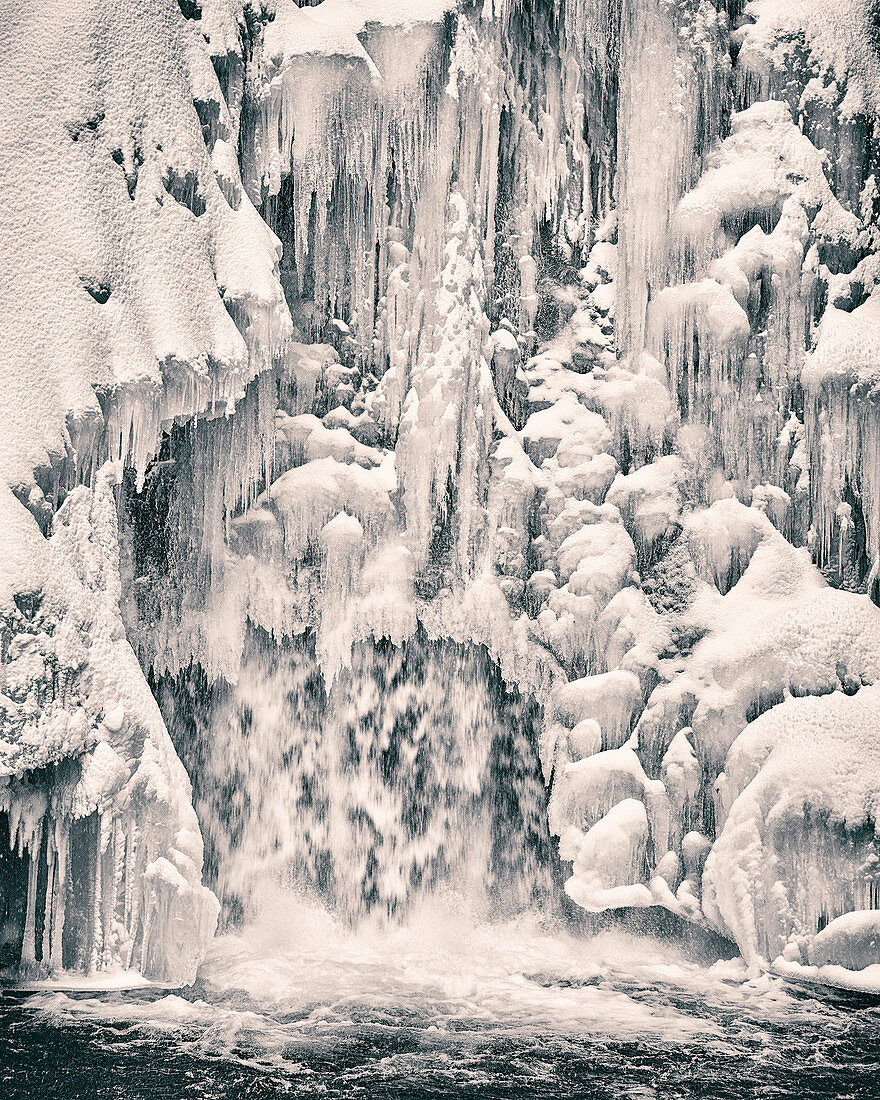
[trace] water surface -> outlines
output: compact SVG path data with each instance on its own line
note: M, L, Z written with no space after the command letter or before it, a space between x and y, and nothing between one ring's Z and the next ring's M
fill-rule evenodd
M470 921L436 904L412 915L404 927L369 924L352 933L317 907L278 897L246 932L217 938L195 987L183 990L147 989L94 995L55 992L4 999L0 1016L0 1090L5 1097L185 1098L346 1097L620 1098L631 1097L877 1097L880 1092L880 1009L860 1001L818 998L766 977L745 983L735 964L699 965L668 944L611 932L586 941L532 917L498 925Z

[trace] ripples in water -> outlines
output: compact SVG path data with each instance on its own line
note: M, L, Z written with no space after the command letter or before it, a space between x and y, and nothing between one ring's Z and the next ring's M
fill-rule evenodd
M0 1088L5 1097L183 1098L347 1097L615 1098L676 1097L863 1097L875 1100L880 1091L880 1009L856 1001L821 999L766 977L745 983L733 964L701 967L664 944L613 933L585 941L531 919L498 925L473 924L446 911L427 910L400 928L365 927L354 933L339 927L321 910L279 899L247 933L218 938L194 988L174 991L150 989L102 994L41 993L26 999L7 997L0 1011Z

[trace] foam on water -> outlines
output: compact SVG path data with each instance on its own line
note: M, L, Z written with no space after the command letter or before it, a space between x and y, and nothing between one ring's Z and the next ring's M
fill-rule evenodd
M688 968L681 958L657 944L615 934L584 941L546 923L533 914L502 923L478 923L454 895L436 897L413 912L407 922L390 928L383 922L368 921L352 931L309 902L290 903L290 897L279 893L266 901L257 921L242 933L218 938L205 965L202 981L210 997L241 990L254 1002L271 1007L272 1012L304 1014L299 1027L353 1026L366 1015L444 1032L465 1024L500 1030L525 1028L562 1033L661 1034L671 1039L707 1031L706 1025L672 1011L648 1009L612 986L610 965L671 966L683 973Z
M55 991L30 998L38 1026L58 1026L94 1047L129 1050L128 1068L135 1096L144 1070L137 1068L155 1045L169 1065L182 1058L197 1095L238 1095L244 1079L265 1095L472 1095L470 1089L503 1088L488 1095L573 1095L560 1090L565 1079L582 1087L615 1083L614 1096L670 1095L653 1089L672 1075L685 1089L675 1095L705 1095L707 1080L716 1083L719 1095L733 1095L735 1082L780 1081L782 1095L828 1095L808 1083L835 1070L852 1026L875 1026L791 993L771 977L739 984L743 971L736 961L706 969L666 943L613 931L585 940L530 916L497 925L473 920L454 896L436 898L410 913L406 922L390 929L376 917L352 929L311 899L281 890L265 893L258 915L244 930L217 938L192 991L129 992L82 998ZM779 1068L805 1058L802 1092L788 1093ZM207 1079L224 1082L219 1093L208 1089ZM696 1065L704 1066L705 1077L693 1076Z
M648 1005L616 985L626 971L634 984L671 980L688 986L706 976L697 966L656 942L611 932L586 942L529 916L500 924L477 923L450 898L433 901L412 914L407 923L390 928L380 920L364 922L353 930L314 902L279 891L265 898L259 917L247 929L216 939L194 992L175 992L146 1002L131 997L77 1000L60 993L46 993L31 1003L51 1012L181 1032L203 1052L293 1068L292 1055L304 1049L331 1051L364 1027L416 1030L427 1049L441 1050L465 1030L500 1037L533 1033L588 1037L654 1037L673 1043L721 1035L717 1025L666 1005Z

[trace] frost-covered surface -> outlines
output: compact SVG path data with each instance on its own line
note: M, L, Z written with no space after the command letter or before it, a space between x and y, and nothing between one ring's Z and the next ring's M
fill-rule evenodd
M4 19L2 93L9 123L3 130L2 292L3 408L16 411L3 434L0 473L6 483L30 485L36 468L53 488L63 464L74 467L73 477L87 475L103 454L130 460L140 476L158 445L161 425L206 410L229 410L290 326L277 275L277 243L243 191L239 179L232 120L199 31L171 0L134 5L61 3L26 5ZM214 127L207 146L196 105Z
M728 134L695 163L690 159L700 67L684 78L664 77L687 105L666 124L663 172L643 170L627 148L619 163L619 239L626 250L616 267L618 347L638 352L641 337L667 373L682 419L672 456L616 479L609 495L639 551L642 581L667 633L655 641L654 682L646 684L644 709L620 702L624 730L633 729L627 769L614 765L597 796L593 783L609 746L589 734L590 707L566 719L553 796L563 856L574 861L568 893L587 907L620 884L620 869L588 842L592 832L629 861L630 904L660 904L733 937L750 962L783 954L790 964L866 967L878 957L867 936L848 960L841 936L817 934L828 921L877 904L875 717L879 613L865 593L876 582L875 363L874 315L875 185L869 164L876 53L863 4L807 4L754 0L732 34L736 104ZM654 42L639 39L642 23L624 42L639 60L622 86L623 136L655 124L654 102L629 99L657 67ZM662 9L647 16L656 41L671 30ZM711 112L699 122L707 144L717 133ZM613 829L593 822L621 807ZM810 555L837 587L827 586Z
M877 864L873 834L878 808L877 687L865 687L850 697L839 692L819 698L791 699L771 709L745 728L730 749L721 786L721 802L730 808L704 871L704 909L711 918L730 929L748 957L775 958L791 940L808 946L822 916L871 907L877 896ZM843 933L833 936L831 923L807 949L816 962L847 962ZM877 949L867 939L862 948L849 951L849 966L856 970L878 959Z
M57 306L44 325L9 332L6 408L21 408L3 457L7 554L0 599L11 622L51 591L43 530L64 493L108 454L128 464L120 497L124 581L111 600L145 669L164 683L176 738L241 739L251 720L268 745L278 709L259 689L278 675L274 656L314 642L314 663L331 694L373 644L483 646L494 670L545 707L541 759L570 899L587 909L660 906L734 938L750 964L847 965L825 923L875 904L873 710L880 649L880 613L870 599L880 572L880 463L876 409L880 199L872 172L876 47L859 2L753 0L736 16L716 5L635 0L605 6L333 0L310 6L210 3L187 19L168 0L73 20L66 51L48 67L58 95L21 168L5 244L23 249L27 278L11 284L8 318L33 317L23 305L47 295ZM8 751L18 771L77 759L84 807L124 777L68 697L40 699ZM281 844L276 810L303 775L287 762L278 775L243 766L241 786L269 788L270 822L251 822L253 845L234 837L214 873L231 883L251 853L320 851L345 874L365 854L339 829L328 840L305 812L281 823L316 835ZM46 80L35 59L62 35L61 9L15 41L7 74L18 127ZM353 803L378 837L394 829L397 792L366 767ZM195 891L196 857L167 843L143 881L160 892L180 874ZM388 842L376 895L401 906L414 853ZM224 791L222 766L242 745L192 760ZM464 801L492 768L486 760L459 776ZM163 737L141 679L141 726ZM452 812L438 819L436 843L464 820ZM55 202L68 173L77 202ZM85 507L85 488L73 491L63 509ZM190 715L168 700L186 687ZM20 151L26 130L4 135Z
M106 466L98 473L94 489L76 487L54 518L52 538L44 541L34 519L12 498L10 522L19 549L27 545L31 573L25 585L13 574L18 600L4 609L3 736L0 745L0 804L8 822L8 842L19 861L4 872L26 884L24 896L7 898L4 953L20 947L21 968L30 977L67 970L93 972L135 970L150 978L190 982L216 925L217 901L201 883L202 841L190 798L190 785L125 633L118 607L121 595L113 471Z
M775 90L774 85L795 73L808 85L802 94L807 98L822 97L837 105L844 120L879 106L876 97L880 73L869 7L860 0L819 0L806 6L795 0L748 0L746 13L754 23L741 28L742 47L738 61L740 69L749 80L761 82L764 95Z

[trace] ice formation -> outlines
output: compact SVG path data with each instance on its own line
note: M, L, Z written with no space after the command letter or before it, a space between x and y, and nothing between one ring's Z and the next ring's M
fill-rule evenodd
M735 940L748 963L861 970L876 963L876 689L880 635L880 432L876 418L880 203L873 146L880 54L860 0L730 2L445 0L149 1L128 10L100 3L25 5L3 44L10 124L2 133L3 350L0 463L3 648L2 802L4 964L30 972L124 968L176 980L191 977L215 917L187 781L167 731L189 769L208 846L207 876L230 911L248 912L261 881L304 883L352 919L376 907L393 916L421 891L464 881L492 907L526 903L548 883L547 828L558 838L567 898L585 910L659 906Z
M68 969L88 972L122 969L176 981L191 981L217 921L217 901L201 883L202 841L190 798L190 785L125 633L119 610L121 591L113 469L106 465L97 473L93 487L80 486L71 491L56 514L49 542L9 493L3 539L12 538L7 559L27 553L27 580L18 576L14 597L4 601L3 760L0 794L5 836L4 955L19 950L21 969L28 977Z

